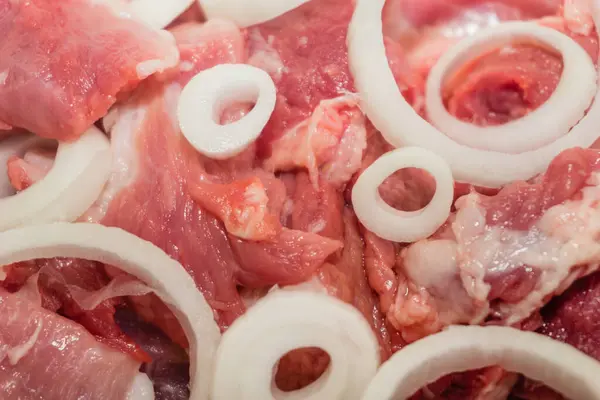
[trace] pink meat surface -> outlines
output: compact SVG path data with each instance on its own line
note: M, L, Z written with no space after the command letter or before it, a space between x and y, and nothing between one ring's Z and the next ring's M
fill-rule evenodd
M119 16L99 2L84 0L49 1L43 0L19 1L1 0L0 5L0 53L4 54L0 62L0 121L11 126L24 128L41 136L61 140L74 140L98 119L105 115L110 106L116 102L119 94L132 88L141 80L154 73L175 65L178 57L172 38L168 33L154 31L141 24Z
M57 400L81 398L102 400L107 399L124 400L134 377L138 373L139 363L123 353L113 350L99 342L81 326L22 298L17 294L12 294L2 291L0 295L0 373L0 385L3 399L10 400L29 398L42 398L50 400Z
M92 219L100 216L103 224L120 227L156 244L184 265L217 313L220 326L225 328L245 310L236 286L262 287L277 284L292 284L308 279L330 254L339 249L340 243L313 233L294 230L283 227L278 235L264 240L247 240L236 236L236 231L228 232L219 217L224 218L232 214L218 206L230 207L236 200L226 194L234 193L222 185L237 185L237 179L248 179L248 160L252 163L255 157L242 155L226 163L215 163L205 160L189 145L179 131L174 113L181 88L194 73L222 62L244 61L244 42L240 31L231 23L213 21L203 25L181 25L174 32L180 46L182 61L180 65L181 73L173 75L168 83L149 83L140 88L129 102L119 108L117 121L111 132L116 158L115 170L105 193L87 217ZM164 313L145 313L156 317L151 321L164 329L172 338L180 337ZM194 198L193 191L205 177L211 177L205 187L211 194L205 198ZM237 176L238 166L246 172L246 176Z

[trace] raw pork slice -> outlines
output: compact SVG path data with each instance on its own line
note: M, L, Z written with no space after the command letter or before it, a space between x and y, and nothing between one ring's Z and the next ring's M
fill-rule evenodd
M281 234L266 240L247 240L234 235L240 232L228 232L219 218L227 215L227 210L210 207L211 213L201 203L236 191L222 190L223 186L206 187L213 192L205 199L195 199L191 192L203 175L209 175L216 185L236 184L237 179L247 179L259 173L259 169L248 176L238 177L232 165L245 160L244 154L226 163L215 163L200 156L187 142L179 130L175 113L178 97L183 85L197 72L224 62L243 62L245 53L242 33L233 24L221 21L211 21L203 25L180 25L174 31L181 53L180 73L175 73L167 83L145 82L127 103L118 107L116 123L112 126L111 134L115 160L113 175L103 196L86 217L107 225L120 227L156 244L181 263L194 279L217 314L221 327L225 328L245 310L237 289L237 285L260 287L276 284L292 284L308 279L330 254L339 249L340 243L313 233L282 228ZM151 312L156 303L146 302L142 304L136 301L139 312L164 330L172 338L184 346L179 329L167 312ZM225 205L242 206L236 203L238 198L225 196ZM275 196L276 190L270 192L266 187L268 196ZM251 164L255 157L251 152L249 159ZM253 168L244 167L247 174ZM261 183L266 173L262 170Z
M138 371L140 364L127 355L112 349L96 341L92 335L79 325L44 309L15 294L0 291L0 376L0 386L3 400L15 400L37 398L48 400L79 399L80 398L102 400L108 399L125 400L128 391Z
M147 76L176 64L178 59L177 51L170 33L154 31L138 22L119 16L101 2L90 0L64 0L58 1L38 0L22 1L0 0L0 54L0 122L16 127L24 128L43 137L64 140L73 140L80 136L89 126L104 115L122 91L129 90Z

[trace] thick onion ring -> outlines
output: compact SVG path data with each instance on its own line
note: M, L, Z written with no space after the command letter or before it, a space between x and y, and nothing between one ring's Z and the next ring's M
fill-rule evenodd
M514 328L494 326L454 326L440 333L432 335L406 346L383 364L363 395L362 400L406 399L424 386L450 373L478 369L488 366L497 365L509 371L521 373L545 384L572 399L585 400L595 400L600 398L600 363L569 345L539 334L519 330Z
M181 130L188 141L195 149L208 157L219 159L229 158L241 152L257 139L270 117L274 109L276 100L276 87L271 77L265 71L249 65L241 64L223 64L203 71L194 76L184 88L181 94L178 105L178 117ZM242 102L255 102L254 106L250 112L237 121L224 125L219 124L219 119L224 107L235 101Z
M219 18L230 19L242 28L262 23L275 18L283 14L296 8L310 0L198 0L208 19Z
M379 366L379 350L377 341L368 323L356 308L326 294L302 290L275 290L260 300L242 316L225 332L217 353L212 399L261 400L274 399L309 399L347 400L358 399ZM331 358L331 365L317 381L299 390L286 393L272 387L273 368L281 357L291 350L303 347L318 347L328 352ZM232 377L237 381L233 384Z
M382 29L382 10L386 0L357 0L354 14L349 27L348 38L349 65L362 101L362 107L375 126L389 143L395 146L414 146L427 148L443 157L451 167L455 180L485 187L498 187L510 182L528 179L544 171L553 158L563 150L574 147L589 147L600 135L600 92L596 93L595 99L588 112L570 132L551 143L536 150L517 154L510 154L474 149L458 144L421 118L406 101L398 89L387 60ZM600 12L598 4L594 3L594 18L597 32L600 27Z
M160 29L164 28L176 19L181 14L194 3L194 0L133 0L127 6L126 10L130 13L137 19L142 21L153 28Z
M111 167L111 152L109 140L98 128L92 127L76 141L71 143L60 142L53 167L43 179L35 183L25 190L11 196L0 199L0 230L5 230L23 225L62 221L69 222L74 221L89 209L99 196L109 176Z
M445 161L434 153L424 149L407 147L388 152L380 157L360 175L352 190L352 202L355 213L365 227L379 236L390 241L403 242L413 242L430 236L447 220L454 197L454 183L451 172ZM431 174L436 182L436 191L429 204L420 210L412 212L400 211L390 206L381 198L378 189L385 179L398 170L411 167L423 169Z
M443 54L429 73L426 89L426 108L429 121L448 136L457 142L470 147L507 153L517 153L534 150L555 140L566 133L584 116L596 93L596 68L589 54L576 42L568 36L554 29L542 26L532 22L506 22L483 30L474 35L461 40L454 46ZM444 105L441 93L444 80L446 75L483 52L495 49L507 44L533 41L549 47L561 55L564 64L561 78L550 98L535 110L523 117L502 125L482 127L465 122L450 114Z
M38 258L69 257L87 259L117 266L124 271L137 277L154 289L156 293L174 313L188 337L190 348L190 372L191 400L207 400L212 376L214 352L221 337L211 309L189 275L182 266L154 245L118 228L106 227L98 224L78 223L56 223L14 229L0 233L0 266Z

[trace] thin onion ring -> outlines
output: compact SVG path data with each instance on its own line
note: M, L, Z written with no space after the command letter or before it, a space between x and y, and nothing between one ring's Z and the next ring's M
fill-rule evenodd
M207 400L212 377L213 359L220 337L220 333L211 309L192 279L182 266L154 245L118 228L106 227L98 224L78 223L56 223L14 229L0 233L0 266L33 259L60 257L82 258L117 266L124 271L137 277L155 290L157 294L173 312L187 335L190 345L190 372L191 400Z
M406 399L424 386L448 374L497 365L509 371L521 373L547 385L572 399L585 400L595 400L600 398L600 363L569 345L536 333L523 331L510 327L488 326L453 326L443 332L426 337L403 348L383 364L363 395L362 400Z
M229 19L236 23L239 27L243 28L268 21L296 8L310 0L198 0L204 12L208 19L219 18Z
M480 31L474 35L461 40L454 46L443 54L431 70L428 77L426 88L426 108L429 121L448 136L457 142L470 147L507 153L517 153L534 150L559 138L581 119L594 98L597 75L595 66L589 54L576 42L568 36L554 29L538 25L536 22L506 22ZM441 93L444 77L465 62L486 51L498 48L506 44L532 41L533 40L560 53L563 61L563 71L557 86L548 100L527 115L501 125L481 127L461 120L450 114L443 103ZM563 107L566 102L569 106Z
M345 400L358 399L379 365L379 353L378 344L371 328L360 312L354 307L326 294L302 290L275 290L257 302L224 333L222 342L217 352L212 399L261 400L274 399L312 399ZM330 354L331 364L321 377L311 384L294 392L283 392L272 386L272 371L278 360L291 350L303 347L320 347ZM233 385L232 376L237 380Z
M127 6L126 10L130 13L137 19L142 21L153 28L160 29L164 28L172 22L188 8L194 3L194 0L133 0Z
M349 27L348 40L349 65L362 101L362 106L369 118L388 142L397 147L406 146L414 146L426 148L443 157L451 167L455 180L485 187L498 187L513 181L528 179L544 171L554 157L564 150L573 147L590 147L600 134L597 128L600 124L600 92L596 93L595 99L588 112L570 132L552 143L533 151L516 154L510 154L474 149L458 144L432 126L418 115L406 101L398 89L387 60L382 28L382 11L386 0L357 0L353 17ZM593 13L596 30L600 29L600 10L595 1Z
M45 177L25 190L11 196L0 199L0 230L5 230L16 227L31 224L62 221L69 222L74 221L90 208L99 196L109 176L111 167L111 152L109 140L98 128L92 127L76 141L71 143L59 142L56 158L52 168Z
M377 235L388 240L398 242L413 242L427 237L434 233L448 218L454 195L454 183L451 172L445 161L434 153L424 149L411 147L406 147L389 152L381 156L360 175L352 190L352 204L357 217L365 227ZM429 204L420 210L411 212L397 210L388 205L380 196L378 189L387 177L402 168L420 168L430 173L436 181L436 189L434 195Z

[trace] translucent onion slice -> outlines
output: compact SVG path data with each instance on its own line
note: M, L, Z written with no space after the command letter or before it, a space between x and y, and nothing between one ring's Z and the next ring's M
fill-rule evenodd
M196 150L209 157L217 159L224 159L234 156L242 151L257 139L270 117L275 107L276 95L276 88L270 76L265 71L252 66L241 64L223 64L201 72L194 77L184 88L179 99L178 110L178 115L180 127L185 137ZM255 104L251 111L238 121L224 125L219 124L220 117L226 106L235 102L254 102Z
M275 18L283 14L296 8L310 0L198 0L204 12L208 19L217 18L222 18L231 20L236 23L239 27L246 27L262 23Z
M543 383L571 399L591 400L600 399L600 363L571 346L536 333L523 331L508 327L456 326L408 345L391 357L380 369L363 396L362 400L406 399L424 386L450 373L478 369L488 366L497 365L509 371L520 373Z
M60 142L53 167L45 177L25 190L11 196L0 199L0 231L23 225L63 221L69 222L74 221L84 213L98 198L109 176L111 165L111 152L109 140L98 128L92 127L76 141L71 143Z
M421 148L407 147L392 151L381 156L360 175L352 190L352 201L355 212L361 223L368 229L384 239L399 242L413 242L427 237L434 233L448 218L454 195L454 183L452 174L445 160L430 151ZM381 198L378 189L385 179L398 170L411 167L423 169L432 175L436 182L436 191L429 204L421 210L410 212L397 210L389 205Z
M128 5L127 12L131 13L134 17L157 29L162 29L172 22L188 8L194 3L194 0L134 0Z
M212 376L214 352L221 337L211 309L191 278L180 264L172 259L156 246L120 229L107 227L98 224L76 223L56 223L18 228L0 233L0 265L6 265L17 262L40 258L69 257L87 259L117 266L126 272L138 278L154 289L156 293L175 314L186 334L190 345L190 380L192 400L207 400Z
M570 130L585 114L595 95L597 75L593 61L586 51L576 42L568 36L554 29L544 27L532 22L506 22L499 25L483 30L472 36L462 40L443 54L429 74L426 89L426 108L429 121L448 136L457 142L473 148L509 153L517 153L534 150L555 140ZM482 54L508 44L534 42L545 46L561 55L563 60L563 71L559 82L551 97L537 109L522 118L497 126L481 127L463 121L450 114L444 105L441 93L446 76L455 72L460 66Z
M48 144L52 144L51 140L44 139L31 134L24 134L8 137L0 140L0 198L12 195L16 192L15 191L8 177L7 161L14 155L22 156L29 148L47 143Z
M358 399L366 386L375 373L379 364L379 351L377 341L368 323L357 309L330 296L312 291L290 290L276 290L261 299L231 326L225 333L217 353L212 398L219 399L253 400L258 399L342 399L347 400ZM306 387L292 392L282 392L272 385L273 368L281 357L291 350L304 347L319 347L331 356L331 365L319 379Z
M443 157L451 167L455 180L486 187L498 187L516 180L526 180L545 170L552 159L563 150L573 147L589 147L600 135L600 92L596 92L596 97L588 112L570 132L551 143L535 150L516 154L510 154L471 148L457 143L421 118L405 100L397 87L386 56L382 30L382 9L386 0L357 0L348 35L349 64L358 90L363 102L362 107L378 130L380 130L387 141L396 146L416 146L426 148ZM600 17L599 6L594 2L594 19L597 31L600 26ZM566 110L571 104L564 104Z

